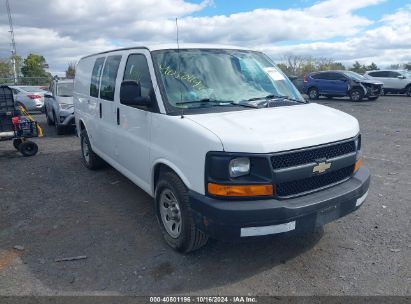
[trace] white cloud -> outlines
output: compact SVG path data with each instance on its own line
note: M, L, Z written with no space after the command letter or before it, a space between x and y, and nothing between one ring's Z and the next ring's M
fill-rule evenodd
M194 17L190 15L202 10L213 2L207 0L197 4L191 3L184 0L69 0L33 0L31 1L12 1L12 6L15 28L15 33L18 52L23 55L31 52L43 54L53 70L64 70L68 63L90 53L131 45L140 45L146 42L163 43L175 41L175 17L179 18L180 37L183 42L196 42L234 44L267 50L275 58L287 52L329 57L346 62L358 59L386 63L411 60L410 32L411 7L406 7L383 17L374 29L368 29L375 22L354 13L357 9L379 4L385 0L360 0L343 2L335 0L321 1L305 9L257 9L249 12L203 17ZM5 56L9 38L7 18L0 10L0 56ZM294 45L286 45L288 41L292 41ZM336 42L328 42L332 39L338 38Z

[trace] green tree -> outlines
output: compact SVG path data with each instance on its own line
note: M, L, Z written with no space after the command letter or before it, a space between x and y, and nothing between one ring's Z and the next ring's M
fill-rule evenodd
M367 67L368 72L369 71L374 70L379 70L378 66L373 62Z
M11 71L11 67L9 59L0 58L0 78L8 78L12 77ZM0 82L2 82L1 80Z
M29 54L24 60L23 65L21 69L21 71L24 77L49 77L49 72L48 74L45 70L46 62L45 58L41 55L33 54Z
M351 68L350 69L351 71L356 72L360 74L364 74L366 72L367 68L365 65L361 65L358 61L355 61L355 62Z
M68 65L66 72L65 70L66 78L73 79L74 79L76 70L76 63L74 62L70 62Z
M278 69L279 67L282 71L284 73L289 76L293 74L291 70L287 65L283 63L279 63L278 65L277 63Z

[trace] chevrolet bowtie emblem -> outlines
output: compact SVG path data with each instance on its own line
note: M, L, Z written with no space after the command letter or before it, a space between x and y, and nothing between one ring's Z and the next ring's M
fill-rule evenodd
M319 165L314 166L313 169L313 173L322 173L326 171L331 167L331 163L323 162L319 163L317 164Z

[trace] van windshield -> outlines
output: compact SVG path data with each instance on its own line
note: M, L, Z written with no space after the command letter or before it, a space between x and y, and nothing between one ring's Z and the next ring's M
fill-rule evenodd
M170 107L181 108L207 107L211 104L226 105L252 103L257 99L280 97L289 99L293 102L304 102L303 98L298 91L285 75L271 62L267 56L260 52L237 50L205 49L184 49L153 51L153 61L159 80L159 85L163 93L163 97Z

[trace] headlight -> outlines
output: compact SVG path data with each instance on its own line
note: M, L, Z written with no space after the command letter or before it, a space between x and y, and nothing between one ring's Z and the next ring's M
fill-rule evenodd
M65 110L70 108L74 106L71 104L59 103L59 105L60 109L64 109Z
M229 171L230 177L237 177L249 174L250 170L250 159L247 157L241 157L239 158L235 158L230 161L229 166Z

